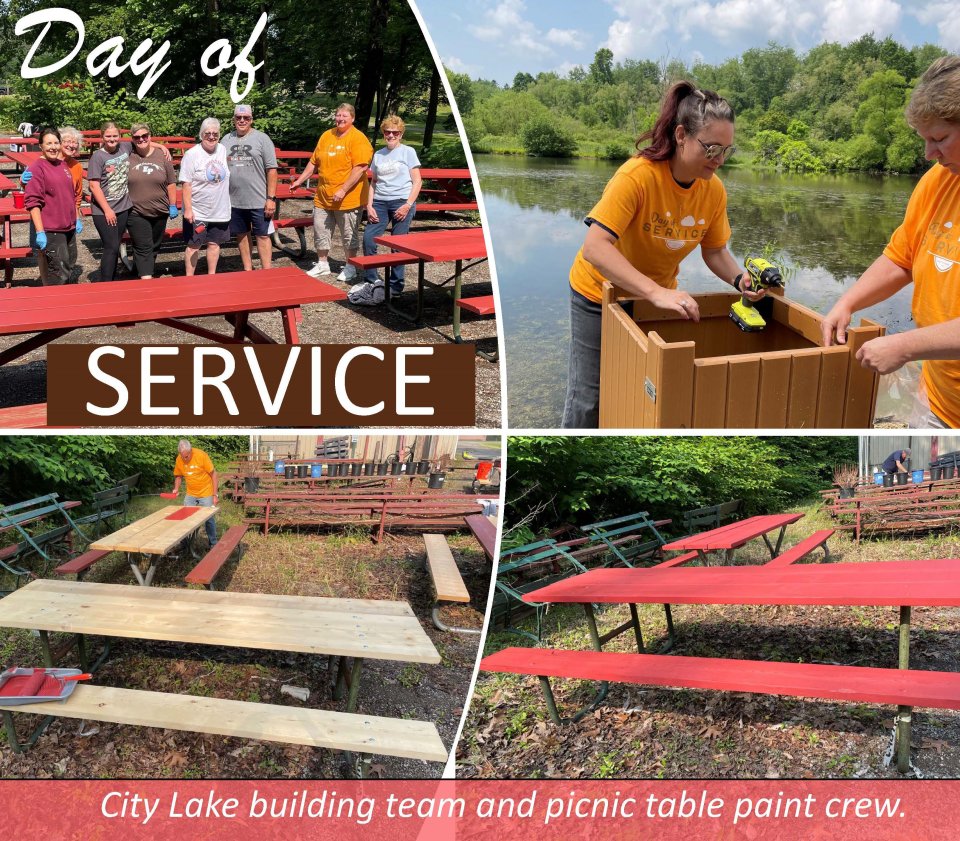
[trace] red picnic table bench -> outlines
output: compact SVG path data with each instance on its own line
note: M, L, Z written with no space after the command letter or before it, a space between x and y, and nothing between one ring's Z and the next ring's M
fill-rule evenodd
M0 149L3 156L17 165L17 171L20 172L42 157L42 153L38 151L27 151L23 152L6 149Z
M909 670L909 639L912 606L960 606L960 559L925 560L748 567L699 567L683 569L599 569L561 580L522 597L526 602L579 603L585 608L594 652L508 649L486 657L480 664L483 670L538 675L552 720L561 723L549 683L549 676L661 685L898 704L896 747L898 769L904 773L909 769L911 706L960 709L960 674ZM646 654L635 605L656 603L697 604L899 606L899 669L795 663L773 663L717 658L681 657ZM629 604L632 618L622 627L600 637L593 614L593 603ZM601 645L621 632L633 629L639 654L603 652ZM606 692L603 688L594 705Z
M680 551L689 553L681 559L674 558L667 562L674 565L698 558L706 565L708 552L722 550L725 554L725 563L729 565L732 561L737 548L758 537L762 537L773 559L779 554L786 528L803 517L804 513L788 513L784 514L758 515L697 534L681 538L664 544L663 551ZM779 529L779 533L775 544L771 544L768 534Z
M25 209L16 207L13 195L8 195L0 198L0 222L2 222L2 235L0 235L0 262L3 266L4 274L4 285L8 286L12 283L13 275L13 260L28 257L33 251L29 245L15 246L13 232L15 226L23 226L25 235L30 218L29 213Z
M347 294L330 285L312 278L296 267L202 276L9 289L0 292L0 336L35 334L0 353L0 366L77 329L117 325L130 325L151 321L220 343L274 342L269 336L248 322L251 313L277 311L283 321L285 341L291 344L299 342L297 323L301 317L301 304L344 300ZM219 314L231 321L232 333L221 333L184 320Z

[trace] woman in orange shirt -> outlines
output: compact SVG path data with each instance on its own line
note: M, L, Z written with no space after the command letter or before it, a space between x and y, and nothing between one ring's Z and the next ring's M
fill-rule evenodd
M585 220L590 229L571 269L571 337L567 391L562 424L565 428L596 428L599 421L600 340L602 283L606 280L661 309L672 311L679 318L699 321L698 305L692 296L676 288L680 261L699 245L704 262L713 273L741 291L743 273L726 247L730 234L724 186L714 174L734 150L734 115L730 104L713 92L699 89L690 82L678 82L668 91L654 127L637 139L638 154L620 167ZM747 292L754 301L764 294Z
M856 356L863 366L886 375L910 361L923 360L922 377L931 411L925 426L960 428L960 248L957 237L960 224L960 56L946 56L935 61L922 76L906 108L906 120L925 142L925 158L936 162L920 180L910 199L903 223L893 234L883 253L837 302L822 323L824 346L844 342L853 313L888 298L912 281L913 285L912 314L918 328L873 339L862 346Z

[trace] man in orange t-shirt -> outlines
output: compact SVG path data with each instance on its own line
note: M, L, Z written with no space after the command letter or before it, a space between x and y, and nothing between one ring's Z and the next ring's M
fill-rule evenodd
M178 455L175 463L174 474L175 478L173 493L178 495L182 479L186 480L186 492L183 504L189 506L214 507L218 500L218 474L209 457L204 451L193 447L188 439L180 439L178 446ZM217 534L215 517L210 517L205 523L206 532L211 547L217 544Z
M355 109L348 103L340 103L335 114L335 127L321 135L311 158L301 175L291 183L291 189L297 188L316 172L318 179L314 200L313 223L317 261L307 274L316 277L332 273L327 260L334 230L339 229L347 259L357 256L360 245L359 231L362 209L366 204L368 186L366 172L373 155L372 145L363 132L354 127ZM341 281L349 281L356 277L356 268L347 262L337 279Z

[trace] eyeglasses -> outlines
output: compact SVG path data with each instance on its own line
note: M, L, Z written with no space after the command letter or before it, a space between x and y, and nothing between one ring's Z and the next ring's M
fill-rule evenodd
M150 133L145 133L147 134L143 134L132 136L132 140L138 143L145 142L150 138Z
M384 136L400 136L403 134L403 130L384 130L383 132Z
M204 132L201 136L208 138L216 138L220 136L220 132Z
M709 160L720 158L726 159L735 154L737 147L734 145L725 146L721 144L707 144L698 138L697 140L703 148L705 157Z
M252 116L246 115L235 115L234 120L238 122L252 121Z

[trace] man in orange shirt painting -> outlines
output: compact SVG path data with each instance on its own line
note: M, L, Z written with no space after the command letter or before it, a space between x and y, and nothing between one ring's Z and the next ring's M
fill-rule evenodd
M186 492L183 504L189 506L214 507L217 503L218 499L217 489L218 485L218 473L208 455L198 448L193 448L189 440L181 439L178 444L178 454L175 464L173 493L178 495L182 479L186 480ZM218 542L215 517L211 517L204 523L211 548Z

